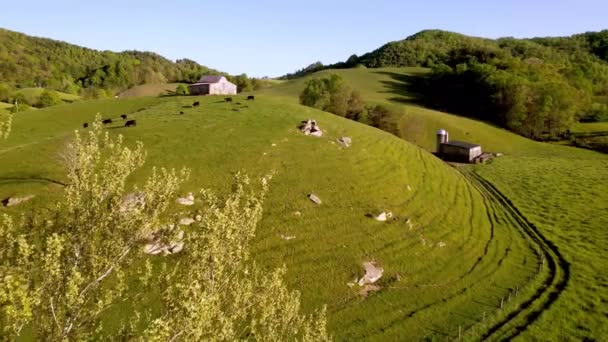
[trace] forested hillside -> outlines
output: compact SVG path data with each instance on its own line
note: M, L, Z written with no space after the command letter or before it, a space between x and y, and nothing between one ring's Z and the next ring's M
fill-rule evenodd
M189 82L196 80L204 73L219 73L188 59L181 59L174 62L152 52L126 51L118 53L109 51L98 51L55 40L33 37L0 28L0 86L5 89L0 95L6 97L9 89L29 87L42 87L73 94L92 94L101 90L112 92L121 90L143 83Z
M188 59L181 59L174 62L152 52L127 51L119 53L108 51L98 51L50 39L33 37L0 28L0 82L11 87L43 87L74 94L85 88L98 88L107 90L124 89L138 84L189 81L197 79L202 73L217 72Z
M525 39L505 38L494 40L467 36L455 33L437 30L427 30L418 33L403 40L389 43L374 51L358 57L353 55L347 61L324 67L316 64L285 77L295 77L325 68L345 68L357 66L372 68L392 66L418 66L432 68L428 77L409 80L416 93L420 94L419 101L428 106L484 120L510 129L522 135L537 139L551 139L561 135L566 135L571 125L578 121L608 121L608 107L605 102L608 95L608 31L592 32L566 37Z

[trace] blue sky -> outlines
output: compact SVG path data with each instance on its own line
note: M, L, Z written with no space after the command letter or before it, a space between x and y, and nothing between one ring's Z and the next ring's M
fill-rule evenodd
M413 1L365 0L337 1L325 0L289 1L267 0L251 1L159 0L50 1L34 0L6 1L0 5L0 27L32 35L53 38L96 49L119 51L130 49L154 51L170 59L190 58L204 65L234 74L246 73L251 76L277 76L293 71L319 60L326 64L344 60L354 52L359 55L377 48L389 41L402 39L423 29L435 28L491 38L506 36L525 37L571 34L608 28L608 0L526 0L499 1L485 0L435 0Z

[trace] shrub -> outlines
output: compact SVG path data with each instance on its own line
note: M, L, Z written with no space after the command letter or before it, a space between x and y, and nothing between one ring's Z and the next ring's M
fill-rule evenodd
M177 96L178 95L189 95L189 89L187 85L180 83L177 87L175 92Z
M52 106L63 103L59 95L56 91L50 90L44 90L41 94L38 100L37 106L41 108L43 108Z
M327 77L309 80L300 95L300 103L304 105L330 112L343 117L354 118L359 116L363 110L363 101L359 93L350 88L338 74L332 74Z

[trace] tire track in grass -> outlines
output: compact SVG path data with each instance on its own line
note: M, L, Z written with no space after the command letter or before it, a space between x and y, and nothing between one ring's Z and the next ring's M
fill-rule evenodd
M536 226L529 221L510 200L491 183L473 171L467 170L461 170L473 183L478 185L491 199L502 206L518 223L523 229L526 234L542 252L542 257L547 260L547 266L549 271L548 278L544 281L543 286L539 287L530 298L519 305L517 310L513 311L489 328L486 333L479 337L483 340L492 339L509 340L516 337L526 330L535 320L557 300L568 284L570 277L569 264L561 254L556 246L539 232Z
M473 265L456 279L445 282L433 284L420 284L411 286L399 287L389 287L389 289L397 290L410 288L439 287L448 286L465 279L473 273L482 262L486 262L490 247L495 237L496 224L500 225L501 220L506 225L511 222L517 229L518 235L525 241L529 241L528 235L525 232L520 220L510 211L505 209L504 205L498 201L482 187L481 188L477 182L471 181L471 185L481 194L489 223L491 231L490 236L484 247L484 251L481 257L475 261ZM497 255L498 259L492 263L497 266L484 271L485 274L468 286L456 289L449 295L405 313L400 308L394 307L402 313L401 318L394 320L386 327L380 330L387 331L404 320L410 319L419 314L433 308L450 302L467 293L481 283L481 280L490 278L499 268L501 264L508 259L514 240L510 239L509 243L504 252L501 256ZM536 254L537 252L533 245L527 244L531 252ZM465 170L460 170L464 175L467 180L471 179ZM534 278L529 278L523 285L529 284ZM372 336L378 335L381 331L375 331ZM488 334L483 339L495 337ZM543 291L543 287L536 291ZM519 248L525 248L523 245ZM541 256L537 256L539 260Z
M407 286L389 286L388 290L405 290L413 288L435 288L451 286L466 279L473 274L474 271L486 261L492 244L494 242L496 225L499 219L493 205L486 196L482 193L482 198L489 224L490 233L483 248L483 252L465 272L455 278L439 283L434 283L418 284ZM401 313L400 317L391 321L391 323L379 330L372 332L371 336L375 336L396 326L405 320L410 319L419 314L457 299L459 297L464 295L470 290L474 288L484 280L494 275L499 267L491 267L482 272L481 278L479 278L472 284L458 288L452 290L450 294L412 310L405 312L400 308L388 303L392 307ZM508 251L501 255L495 255L499 259L492 265L500 265L508 256ZM472 184L466 187L472 200ZM470 235L468 240L473 237Z

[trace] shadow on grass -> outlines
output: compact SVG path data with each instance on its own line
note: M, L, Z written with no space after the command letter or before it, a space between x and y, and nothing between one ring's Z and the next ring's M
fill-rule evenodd
M379 82L384 85L386 90L380 92L383 93L397 95L388 99L391 101L406 104L411 104L425 106L428 102L425 90L427 86L426 76L422 73L418 74L403 74L385 71L377 71L376 74L388 76L392 79L391 80Z
M29 177L0 177L0 185L16 184L29 183L36 183L45 184L50 183L63 186L67 186L67 184L60 181L44 177L31 176Z

